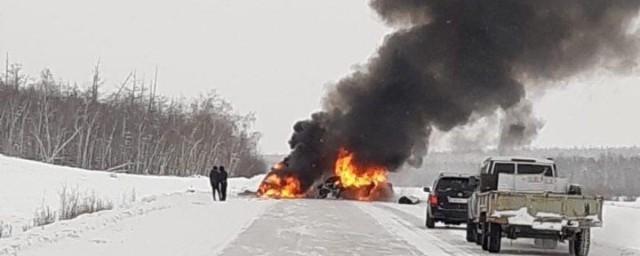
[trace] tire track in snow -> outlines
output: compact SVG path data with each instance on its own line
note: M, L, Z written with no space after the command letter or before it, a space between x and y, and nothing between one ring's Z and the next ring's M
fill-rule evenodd
M383 207L375 203L367 204L358 204L359 208L367 213L378 221L380 224L418 249L425 255L433 256L468 255L477 255L470 251L461 249L458 245L451 244L428 232L417 227L415 224L408 221L412 216L401 216L397 213L391 213L395 209Z
M221 254L226 256L265 255L364 255L368 256L383 255L424 255L419 250L390 232L383 226L379 225L375 220L356 206L358 202L335 200L305 200L283 200L279 202L252 225L226 248Z

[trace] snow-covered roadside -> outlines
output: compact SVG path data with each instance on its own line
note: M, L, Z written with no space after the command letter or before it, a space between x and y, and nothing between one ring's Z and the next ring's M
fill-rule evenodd
M53 243L66 238L75 238L87 232L107 226L128 218L146 214L171 207L168 199L176 194L163 196L160 201L154 196L150 196L139 202L132 205L126 209L122 209L103 211L95 213L82 215L74 219L70 220L59 221L55 223L31 229L25 232L18 233L6 238L0 240L0 255L17 255L18 251L35 245Z
M15 239L17 241L24 241L35 237L36 241L6 255L67 255L72 256L97 255L153 255L158 256L189 255L216 255L245 230L271 206L278 202L274 200L263 200L255 198L235 198L225 202L212 202L209 193L197 192L195 193L179 193L157 197L153 202L140 202L131 210L123 209L85 215L75 219L52 224L37 232L30 231ZM8 242L0 240L0 248L13 246ZM0 255L4 255L1 249Z
M211 191L207 177L175 177L120 174L98 171L91 171L75 168L53 165L0 155L0 224L12 226L12 236L18 235L26 227L30 226L36 210L44 206L54 210L60 209L59 191L66 186L68 190L75 190L84 195L94 195L98 198L111 201L116 208L125 207L135 201L150 197L188 191ZM256 188L263 177L258 176L251 179L239 178L233 178L229 180L229 190L228 194L232 197L236 194L247 189L252 190ZM3 236L0 240L7 239Z
M592 229L592 232L594 244L616 248L633 250L633 254L629 251L629 255L640 255L640 207L636 208L618 206L605 203L603 215L604 222L602 228L596 228Z
M612 201L608 201L604 204L608 205L620 207L635 208L640 209L640 198L639 198L634 202L626 202Z

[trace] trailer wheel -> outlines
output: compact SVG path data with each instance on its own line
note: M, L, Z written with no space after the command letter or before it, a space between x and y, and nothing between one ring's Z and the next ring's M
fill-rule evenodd
M570 255L573 256L586 256L589 254L590 244L590 230L589 228L585 228L576 234L574 238L569 241L569 247Z
M426 220L425 225L428 229L432 229L435 228L435 222L433 218L432 219L429 213L429 211L427 208Z
M477 235L476 234L477 231L475 223L474 224L472 220L468 220L467 222L466 231L466 238L467 242L475 242L476 240Z
M501 242L502 230L500 224L491 223L489 224L488 243L488 251L492 253L499 253L501 249Z

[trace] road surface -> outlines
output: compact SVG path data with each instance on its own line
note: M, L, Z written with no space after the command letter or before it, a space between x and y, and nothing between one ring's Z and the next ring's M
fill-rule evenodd
M474 244L464 241L464 227L449 227L441 226L431 230L424 228L424 207L393 204L330 200L266 200L254 198L235 198L227 202L211 202L208 193L181 193L150 200L127 214L115 212L84 216L74 220L53 224L43 230L25 233L25 237L17 237L13 246L16 250L5 250L3 254L24 256L37 255L151 255L155 256L200 255L365 255L428 255L432 256L451 255L490 255ZM534 249L531 240L520 240L516 243L503 239L503 255L568 255L566 245L560 244L556 250ZM635 255L627 251L605 247L595 244L590 255ZM16 243L29 238L31 243Z

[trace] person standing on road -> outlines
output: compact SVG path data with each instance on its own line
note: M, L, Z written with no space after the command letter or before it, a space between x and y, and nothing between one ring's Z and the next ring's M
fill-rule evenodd
M221 174L218 169L218 166L214 166L212 170L211 170L209 174L210 181L211 187L212 185L213 200L216 201L216 191L218 191L218 198L222 200L221 193L220 195L219 188L220 178Z
M220 199L221 201L225 201L226 200L227 184L228 173L225 171L224 166L220 166L219 169L220 176L219 177L220 187L219 185L220 191Z

